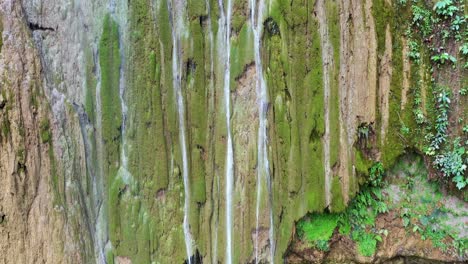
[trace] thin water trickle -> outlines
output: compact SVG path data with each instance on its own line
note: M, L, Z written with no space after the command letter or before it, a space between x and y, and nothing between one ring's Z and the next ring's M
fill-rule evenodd
M272 264L274 261L274 253L275 249L274 240L273 210L272 201L272 195L269 162L267 148L268 144L267 127L268 95L266 83L263 76L263 68L260 49L261 45L261 37L263 30L263 14L265 7L264 0L259 0L258 5L256 0L250 0L251 20L251 25L254 36L254 44L255 62L257 77L256 84L257 102L259 113L258 143L257 150L258 159L257 170L257 190L256 213L256 225L255 248L255 262L258 263L259 259L259 250L258 239L260 208L260 203L262 195L262 188L263 182L266 182L267 188L270 226L269 231L270 253L270 260Z
M233 149L230 124L230 76L231 72L230 65L230 52L231 48L230 45L231 25L232 5L231 0L227 0L227 5L225 8L222 0L218 0L220 12L219 25L219 33L221 37L220 49L219 53L227 57L224 58L224 83L223 87L225 103L226 124L227 132L227 145L226 168L226 244L226 263L231 264L232 262L232 229L233 225L232 221L233 215L233 207L232 203L234 182L233 175L234 164L233 157Z
M182 35L185 31L185 25L183 20L185 11L185 1L176 1L175 6L173 6L171 1L168 1L168 7L171 12L172 34L173 49L172 54L173 87L177 102L179 127L179 137L182 155L182 163L183 167L182 170L184 185L184 192L185 196L184 207L184 212L183 227L188 263L191 264L192 246L193 241L191 236L188 217L190 210L189 171L187 150L185 134L185 112L184 101L181 89L182 65L183 63L181 54L182 50L181 45L182 45L181 40Z

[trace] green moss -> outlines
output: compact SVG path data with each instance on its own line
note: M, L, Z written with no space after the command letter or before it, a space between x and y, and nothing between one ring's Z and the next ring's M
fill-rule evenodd
M64 191L62 187L63 185L60 184L60 180L59 178L57 164L54 153L52 144L50 144L48 151L49 158L51 170L50 172L51 182L53 193L53 200L55 205L64 206L65 206L64 199Z
M188 53L187 65L187 77L186 100L185 100L188 119L187 131L189 135L191 150L190 149L191 159L191 193L193 201L199 203L205 203L206 197L205 174L206 176L205 161L206 150L208 149L206 133L207 134L208 124L206 116L207 102L206 97L208 85L205 80L205 54L203 29L197 20L190 21L190 28L192 44Z
M247 7L246 2L242 0L234 0L233 7L232 6L233 11L231 24L233 32L234 32L238 33L244 26L247 19L245 11Z
M166 88L161 76L164 59L160 57L160 47L155 38L144 38L137 35L132 35L129 40L130 49L129 54L127 75L128 73L127 94L126 98L129 108L133 110L129 113L129 117L132 121L129 125L128 142L134 147L129 150L129 169L134 177L143 182L151 182L151 185L144 185L143 192L147 195L154 195L155 191L167 188L169 180L168 170L167 145L165 136L155 137L151 135L165 135L167 128L163 116L163 93L170 89ZM145 36L156 35L154 26L155 22L151 20L152 16L145 1L137 1L132 4L130 11L130 31L139 31ZM168 46L171 41L170 33L168 29L167 12L167 6L161 4L159 11L167 16L165 20L161 17L159 28L162 37L166 38L163 43ZM170 69L171 67L167 65L165 67ZM165 77L171 76L166 73Z
M297 224L297 233L300 239L307 241L311 243L315 246L321 248L323 243L328 243L332 236L334 231L338 225L339 215L335 214L312 214L301 220Z
M119 96L120 64L119 42L118 27L115 21L108 15L106 15L103 24L103 31L99 46L99 59L101 71L101 91L102 113L102 132L106 154L106 159L105 172L111 180L117 172L117 164L119 160L120 133L121 119L121 113Z
M333 48L333 68L331 68L330 77L330 100L329 109L330 131L330 164L332 167L337 164L339 157L340 140L339 115L340 107L339 102L340 98L339 93L339 80L340 58L340 39L341 35L340 31L339 14L339 9L338 4L334 1L326 1L326 12L329 34L329 39Z
M402 117L409 122L404 116L412 113L406 107L407 113L406 113L401 110L401 101L403 73L402 44L401 38L393 38L393 49L392 64L393 68L391 81L389 103L389 125L384 143L381 149L382 157L382 161L385 167L392 165L395 161L397 157L404 153L406 146L406 142L401 139L400 132Z
M341 185L341 183L338 176L333 176L332 180L331 191L331 211L334 212L341 212L345 210L346 208L346 204L345 206Z
M49 143L51 140L52 135L51 133L49 120L48 118L44 118L40 123L40 135L42 143Z
M118 28L116 22L108 15L106 15L103 22L103 31L99 45L99 60L101 71L102 132L105 155L104 163L103 167L105 176L107 179L107 186L109 186L109 235L113 245L119 246L119 233L116 227L119 224L116 217L112 217L116 214L116 209L113 205L113 199L115 199L113 192L113 183L116 176L119 164L120 150L120 141L121 113L119 96L120 64L119 41Z
M250 29L248 24L244 24L238 36L232 38L231 43L231 84L234 84L236 79L239 78L244 71L246 65L250 63L254 60L253 41L253 37ZM235 85L231 85L231 87L235 87Z
M199 17L202 17L207 15L206 8L206 3L205 1L193 0L188 0L187 3L187 9L190 19L199 19Z
M93 56L91 50L87 49L85 52L86 67L85 68L85 84L86 88L85 97L85 110L92 124L95 124L96 120L95 115L95 102L96 88L97 82L95 74L95 68Z
M6 91L4 88L1 95L3 99L5 104L1 110L0 111L2 112L0 116L1 118L1 130L0 139L6 138L10 135L11 129L11 124L9 120L9 112L12 106L8 103L9 97L7 97Z

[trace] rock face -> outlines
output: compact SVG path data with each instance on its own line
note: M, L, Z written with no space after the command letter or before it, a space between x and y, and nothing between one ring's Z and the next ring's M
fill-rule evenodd
M57 128L57 124L51 121L51 111L43 89L44 81L42 73L41 59L32 38L31 25L28 27L22 5L17 1L3 1L0 5L0 16L2 20L2 45L0 57L0 87L1 91L0 114L1 131L0 138L0 182L1 186L0 199L0 233L2 237L0 243L1 263L59 263L63 262L78 263L84 261L86 255L80 251L80 244L65 216L60 194L64 183L60 178L61 169L57 163L53 145L58 139L51 131ZM68 240L75 241L77 243L63 243Z
M379 160L389 167L407 147L419 147L400 139L401 119L413 128L411 107L402 107L415 99L410 90L417 81L413 74L429 77L429 67L423 65L413 71L407 61L402 35L408 14L399 10L392 1L378 0L260 0L256 1L224 0L112 0L54 1L4 0L0 3L0 125L0 235L0 259L5 263L178 263L201 258L205 263L281 262L290 241L294 223L308 212L341 211L355 194L373 161ZM260 46L269 103L261 106L267 108L268 157L272 192L263 189L257 211L259 108L253 34L250 14L252 6L264 9ZM230 54L230 129L233 139L234 181L231 206L226 203L227 126L224 87L226 52ZM173 78L181 78L189 184L184 186L183 145L180 139L181 125ZM440 82L461 89L462 69L456 77L449 76L449 70L440 68ZM226 214L228 205L232 211L232 252L227 247ZM184 217L189 222L191 257L186 254L183 225ZM456 113L466 113L466 100L456 94ZM174 72L173 50L180 50L180 63ZM230 14L231 34L226 35L224 19ZM190 195L188 212L183 211L186 193ZM423 78L422 86L427 88L431 78ZM430 97L431 89L423 88L421 92ZM173 42L173 32L177 32L180 41ZM462 125L457 123L454 133L460 133ZM227 50L225 35L231 46Z

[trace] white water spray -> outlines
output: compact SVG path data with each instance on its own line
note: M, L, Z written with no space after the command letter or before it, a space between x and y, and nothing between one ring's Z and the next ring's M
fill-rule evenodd
M182 35L185 31L183 20L185 11L185 1L175 1L175 6L172 6L172 2L168 0L168 7L171 12L172 32L172 40L173 44L172 57L173 84L174 92L176 97L178 110L179 132L179 137L182 155L182 164L183 166L182 170L184 185L184 192L185 196L184 207L184 212L183 227L188 264L191 264L192 246L193 241L191 236L188 217L190 210L190 198L189 171L187 150L185 134L185 111L183 99L183 95L181 89L182 60L181 51L181 39Z
M232 221L233 217L233 207L232 203L234 179L233 178L233 148L231 135L230 120L231 113L230 112L230 51L231 47L230 45L231 25L232 5L231 0L227 0L227 5L225 9L222 0L218 0L220 12L219 25L219 33L221 37L221 42L219 54L226 56L224 59L224 92L226 116L227 140L226 174L226 250L226 264L232 264L232 231L233 225Z
M320 40L321 38L323 73L324 95L324 106L325 110L324 114L325 124L325 129L323 138L324 148L325 186L325 203L328 208L331 204L331 175L332 173L330 163L330 74L333 63L333 48L329 39L329 32L325 9L325 0L318 0L317 5L317 10L319 25Z
M252 28L254 36L254 44L255 62L257 77L256 84L257 100L257 104L259 108L259 119L258 140L257 153L258 157L257 174L257 191L256 214L256 230L255 253L255 261L257 264L259 260L258 255L259 220L260 202L262 194L262 183L266 181L268 192L270 226L269 231L270 253L271 263L274 263L274 254L275 250L274 237L273 212L272 199L270 172L267 148L268 143L267 130L267 122L268 100L267 87L263 75L263 69L260 50L263 25L264 0L260 0L257 7L257 0L250 0L251 20Z

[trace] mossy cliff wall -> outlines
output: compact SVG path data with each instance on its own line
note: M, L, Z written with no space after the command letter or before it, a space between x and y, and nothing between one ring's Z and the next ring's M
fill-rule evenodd
M309 212L342 211L358 191L373 162L380 161L388 167L408 148L421 149L415 133L402 139L400 129L403 124L411 130L416 128L411 105L414 99L413 86L422 90L428 115L432 103L428 54L417 67L408 61L404 34L410 18L410 9L387 0L266 0L260 50L268 93L268 148L272 193L263 190L257 226L257 154L259 111L256 86L257 78L254 55L254 38L250 17L250 1L232 0L230 51L223 46L222 11L217 0L184 0L81 1L71 4L64 0L39 4L26 0L22 3L25 13L24 29L30 24L43 72L28 76L37 81L37 90L46 93L37 104L50 111L51 144L57 150L49 157L57 157L48 170L52 185L45 187L50 200L64 207L57 219L68 219L67 224L61 224L71 237L73 252L85 260L112 263L181 263L187 259L182 225L184 216L184 187L190 192L188 219L193 242L192 248L205 263L226 263L226 147L227 139L225 99L223 89L226 51L231 55L230 75L231 129L234 150L233 235L233 263L253 262L257 251L261 259L270 261L270 245L275 245L274 260L281 263L296 221ZM184 186L178 111L174 86L172 29L179 20L183 22L181 37L181 77L189 171L189 186ZM269 241L270 211L265 201L272 202L274 244ZM124 148L128 157L128 178L122 168L122 152ZM12 15L3 11L1 27L5 30ZM4 38L0 44L2 60L9 43ZM122 99L128 107L126 120L122 118ZM4 89L7 96L16 89L10 84ZM183 10L174 13L170 6L183 6ZM465 111L462 102L458 101L458 113ZM6 132L12 119L5 119ZM228 1L221 1L226 9Z

